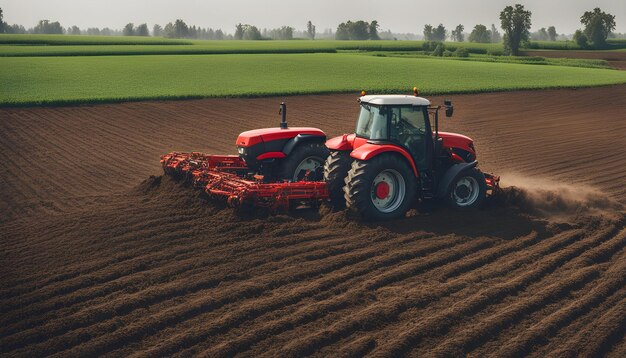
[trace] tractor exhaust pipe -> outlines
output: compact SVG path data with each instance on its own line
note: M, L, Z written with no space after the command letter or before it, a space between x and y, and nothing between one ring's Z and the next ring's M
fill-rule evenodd
M280 128L283 129L287 129L288 127L288 123L287 125L286 118L287 110L285 102L281 102L280 106L279 113L281 116Z

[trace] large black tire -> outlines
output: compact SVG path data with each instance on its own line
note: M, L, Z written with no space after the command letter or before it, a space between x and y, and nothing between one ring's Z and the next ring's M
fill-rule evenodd
M276 175L277 178L291 181L299 181L305 179L309 181L319 181L323 180L323 169L325 160L330 153L324 143L312 142L300 144L293 149L290 154L279 163L277 168ZM307 169L311 169L309 175L305 177Z
M481 171L475 168L471 168L462 172L454 179L449 188L445 198L448 205L453 208L459 210L471 210L480 207L486 197L486 185L485 178Z
M329 193L330 200L333 207L337 208L341 208L345 207L344 191L345 179L351 167L353 159L350 156L350 152L346 151L331 151L329 156L326 159L324 166L324 181L326 182Z
M404 159L392 154L381 154L368 161L354 160L345 180L344 195L347 207L358 214L361 218L371 220L385 220L403 217L411 206L415 204L417 189L417 180L412 170ZM386 175L390 175L387 181L387 196L383 196L384 190L380 197L378 189ZM388 206L380 201L390 200ZM396 179L396 190L391 183Z

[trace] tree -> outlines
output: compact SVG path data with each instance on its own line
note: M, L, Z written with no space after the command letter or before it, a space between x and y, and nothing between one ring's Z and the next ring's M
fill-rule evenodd
M502 12L500 13L501 27L504 31L504 47L506 53L515 56L519 55L519 49L521 41L527 41L529 37L529 30L531 26L531 17L532 13L530 11L524 10L524 6L516 3L515 7L511 6L506 6Z
M455 30L452 30L451 36L453 41L459 42L463 42L464 40L464 34L463 36L464 26L460 24L456 26Z
M236 25L236 30L234 36L235 40L242 40L245 28L244 30L244 25L240 23Z
M263 31L262 37L268 37L273 39L282 40L292 40L293 38L293 34L294 28L289 26L282 26L281 28L273 29L269 30L265 29Z
M185 22L181 19L177 19L174 24L174 29L175 37L178 38L185 38L189 37L189 28Z
M6 31L6 26L4 22L3 21L3 11L1 7L0 10L0 33L5 33Z
M314 26L310 20L309 22L308 20L306 28L307 26L306 33L307 35L312 41L315 37L316 33L316 29L315 24Z
M131 36L135 35L134 23L128 23L123 29L123 35L126 36Z
M261 40L262 38L261 34L257 27L249 25L245 25L245 29L243 35L243 39L248 40Z
M502 40L501 36L494 24L492 24L491 27L491 42L494 43L500 43Z
M531 38L532 40L543 41L547 41L548 39L548 34L546 30L546 28L541 28L536 32L531 34Z
M350 40L350 36L349 27L351 23L351 21L346 22L348 23L341 23L338 25L335 37L338 40Z
M37 25L33 28L33 33L38 34L61 34L65 33L63 28L58 21L54 22L50 22L49 20L40 20Z
M585 27L584 32L588 40L592 42L594 47L598 48L606 45L606 40L608 36L615 28L615 16L604 12L600 8L596 8L592 11L587 11L581 16L580 21Z
M155 24L153 27L153 36L155 37L159 37L163 35L163 29L159 24Z
M338 25L337 30L334 37L338 40L367 40L369 39L376 40L380 39L378 32L379 23L375 20L370 23L361 20L353 22L349 21L345 22Z
M557 33L555 29L555 26L551 26L547 28L548 37L549 41L556 41L557 35Z
M4 23L4 29L5 33L12 34L26 34L26 30L23 25L14 24L10 26L6 23Z
M440 24L435 28L433 28L430 24L426 24L424 27L423 35L424 33L424 39L427 41L439 41L437 42L445 41L447 34L445 27L441 24Z
M424 36L424 40L428 41L432 41L433 39L433 29L432 25L428 24L427 24L425 25L424 26L423 34Z
M218 40L223 40L224 38L224 34L222 30L220 29L219 29L215 31L215 39Z
M185 37L192 38L198 38L198 30L194 24L193 26L189 27L187 33Z
M358 21L352 22L349 27L350 39L353 40L365 40L369 39L370 34L369 33L369 25L366 21L359 20Z
M369 39L372 40L380 40L380 35L379 37L378 30L379 26L377 21L375 20L373 20L369 25L369 30L368 28L369 35Z
M81 31L79 27L75 25L71 27L68 32L72 35L80 35L81 33Z
M445 41L445 40L447 37L447 32L445 28L442 24L440 24L435 28L433 30L433 40L436 41Z
M139 25L135 30L135 34L138 36L149 36L149 32L148 27L146 23Z
M580 30L576 30L576 31L573 36L573 40L577 43L578 46L584 49L585 48L587 48L588 44L588 39L586 35Z
M491 36L491 31L487 30L486 26L481 24L477 24L479 25L475 25L474 29L472 31L469 36L469 41L472 42L483 43L487 43L491 42L492 34Z
M175 32L173 23L169 22L170 23L166 24L163 30L163 33L164 37L170 38L174 38L175 36Z

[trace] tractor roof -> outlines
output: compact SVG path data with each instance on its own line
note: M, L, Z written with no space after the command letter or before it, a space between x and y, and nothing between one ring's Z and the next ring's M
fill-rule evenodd
M430 105L430 101L424 98L411 95L368 95L360 97L360 102L365 103L376 105L405 105L422 106L426 106Z

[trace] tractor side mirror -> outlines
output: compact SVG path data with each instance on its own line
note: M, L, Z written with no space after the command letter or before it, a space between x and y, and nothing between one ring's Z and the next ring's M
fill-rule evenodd
M451 101L449 100L444 100L445 111L446 117L452 117L454 110L454 108Z

